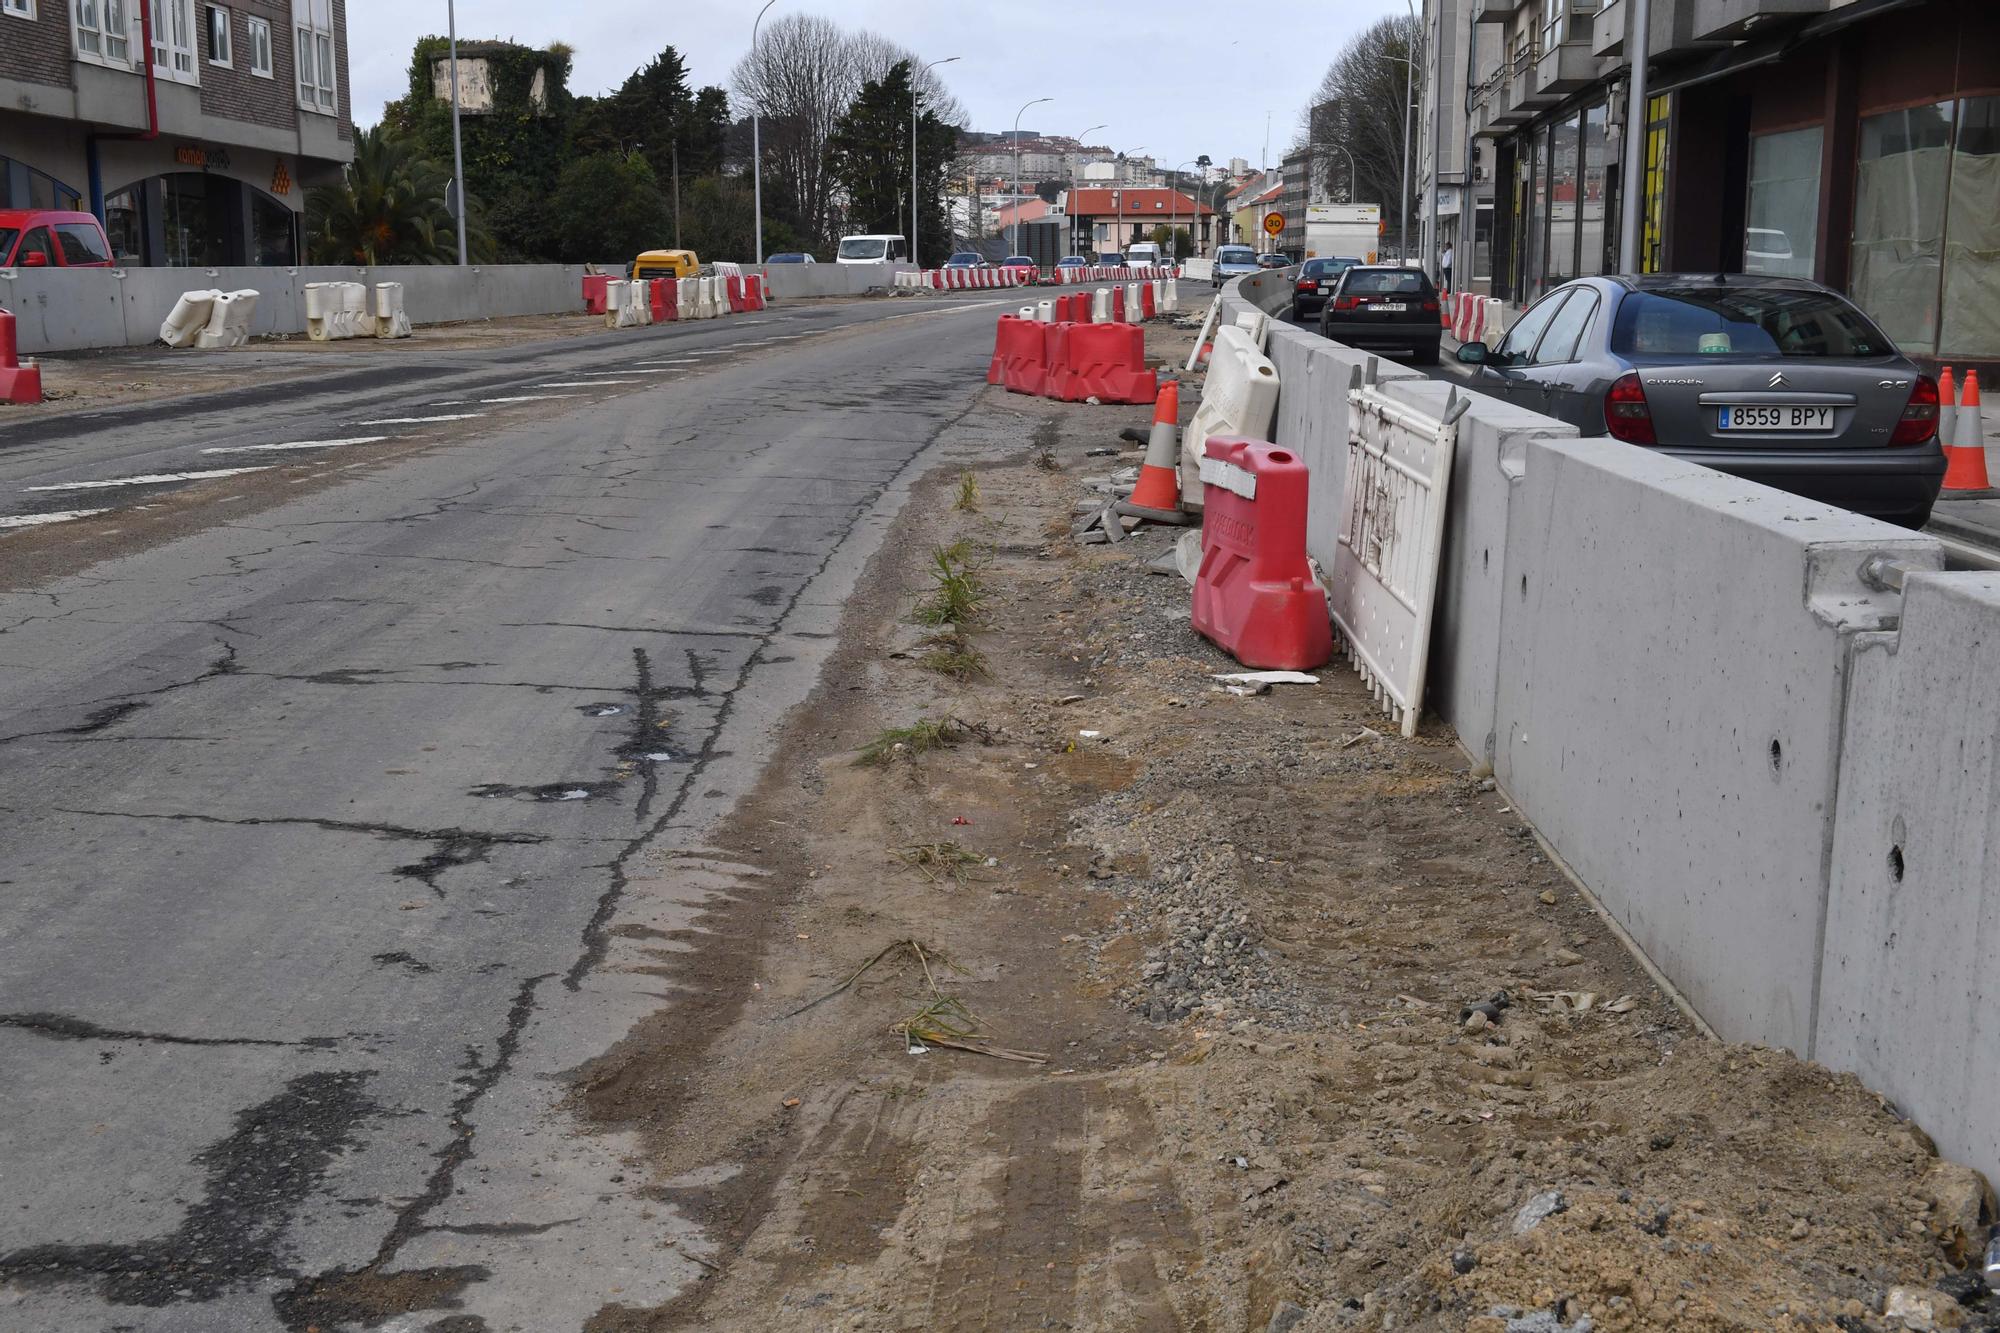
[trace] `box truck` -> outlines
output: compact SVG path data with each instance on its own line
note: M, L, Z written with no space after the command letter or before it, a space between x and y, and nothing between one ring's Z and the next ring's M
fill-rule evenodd
M1376 263L1382 250L1380 206L1375 204L1309 204L1306 209L1304 258L1325 257L1347 257L1370 263Z

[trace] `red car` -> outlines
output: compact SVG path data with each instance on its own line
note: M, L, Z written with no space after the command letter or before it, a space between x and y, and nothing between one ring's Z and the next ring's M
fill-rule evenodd
M0 210L0 269L20 267L113 267L111 246L99 220L91 213L48 210Z

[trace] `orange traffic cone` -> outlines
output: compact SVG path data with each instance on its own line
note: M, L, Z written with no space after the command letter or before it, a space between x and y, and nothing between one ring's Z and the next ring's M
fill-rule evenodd
M1159 387L1148 449L1134 490L1124 503L1116 507L1122 513L1173 522L1180 522L1178 417L1179 397L1177 381L1169 380Z
M1977 370L1967 370L1962 399L1955 414L1953 437L1942 439L1948 464L1942 490L1949 492L1986 491L1989 487Z

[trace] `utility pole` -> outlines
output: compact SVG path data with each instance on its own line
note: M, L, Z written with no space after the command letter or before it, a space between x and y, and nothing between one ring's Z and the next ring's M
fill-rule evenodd
M1018 112L1014 124L1013 137L1015 156L1014 186L1012 200L1013 215L1011 249L1010 254L1019 255L1019 231L1021 200L1020 196L1021 156L1019 133L1020 116L1031 106L1054 100L1051 96L1028 101Z
M447 0L450 62L450 80L454 165L454 182L458 264L462 267L468 265L467 231L464 172L460 120L459 74L455 28L455 0Z
M672 164L672 190L674 217L674 240L676 249L682 248L680 192L680 177L678 159L678 134L671 144Z
M1410 40L1405 52L1406 84L1404 103L1403 162L1400 204L1399 242L1402 262L1408 263L1408 248L1409 186L1411 163L1411 123L1414 92L1416 19L1412 0L1405 0L1410 14Z

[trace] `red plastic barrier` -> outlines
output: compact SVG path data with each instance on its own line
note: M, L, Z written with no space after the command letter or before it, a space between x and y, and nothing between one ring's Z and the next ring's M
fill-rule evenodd
M1311 573L1306 556L1307 468L1295 454L1270 443L1234 437L1210 437L1205 443L1202 558L1193 593L1192 623L1196 629L1252 669L1307 670L1327 663L1333 652L1330 620L1324 595Z
M1066 401L1081 401L1092 396L1105 403L1151 404L1157 396L1157 374L1144 363L1144 330L1136 325L1118 323L1098 324L1070 324L1061 365L1068 374L1058 374Z
M586 313L596 315L605 314L607 303L607 286L609 275L599 275L583 275L582 280L582 295Z
M1080 401L1081 395L1073 395L1072 390L1075 373L1071 343L1074 330L1080 326L1072 321L1060 321L1044 325L1044 362L1046 371L1042 393L1044 397L1068 401Z
M650 282L650 297L652 317L655 323L672 322L678 320L678 281L674 279L655 279Z
M760 311L766 308L767 301L766 288L766 278L762 275L748 275L745 280L745 293L747 306L750 311Z
M11 311L0 310L0 401L16 405L37 404L43 401L40 365L21 366L18 361L16 318Z
M744 279L740 276L729 276L724 279L728 307L732 313L744 313L748 310L744 292Z
M1141 283L1142 319L1151 319L1156 317L1155 298L1153 283L1148 281Z
M1022 319L1017 316L1001 316L996 337L996 351L1003 364L1001 381L1009 391L1038 396L1043 394L1048 380L1044 326L1039 321Z

